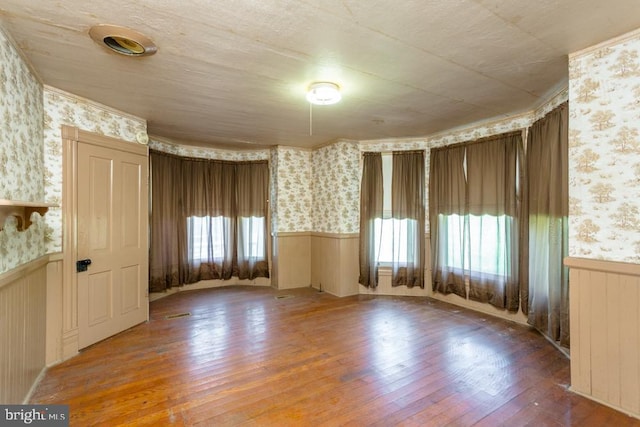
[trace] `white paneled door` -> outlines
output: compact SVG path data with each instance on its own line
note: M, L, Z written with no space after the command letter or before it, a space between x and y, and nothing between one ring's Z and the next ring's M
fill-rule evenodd
M77 145L77 252L78 336L79 348L83 348L127 329L148 319L148 159L146 154L141 154L79 141Z

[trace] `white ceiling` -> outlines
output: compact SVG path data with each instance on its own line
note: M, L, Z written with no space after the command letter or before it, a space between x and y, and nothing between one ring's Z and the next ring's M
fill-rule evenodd
M279 145L310 147L337 139L367 140L380 138L421 136L486 119L502 117L533 109L567 83L567 54L590 46L640 27L640 2L636 0L414 0L398 1L364 0L119 0L103 1L71 0L3 0L0 6L0 22L24 52L44 83L147 119L149 133L182 143L235 149ZM118 24L138 30L152 39L160 49L153 57L131 58L107 51L88 36L89 28L96 24ZM337 105L313 107L313 136L309 135L309 105L305 99L305 88L311 81L333 80L342 86L343 101Z

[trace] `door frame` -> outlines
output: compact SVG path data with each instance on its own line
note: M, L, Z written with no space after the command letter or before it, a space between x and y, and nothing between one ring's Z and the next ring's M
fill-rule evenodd
M77 172L78 160L77 155L78 143L82 143L143 155L148 159L148 147L143 145L93 133L72 126L62 125L61 130L63 149L63 189L62 193L63 263L62 317L63 321L62 340L63 360L68 359L78 353L79 349L78 322L78 283L76 269L76 262L78 249L77 238L78 203L77 196ZM146 294L148 298L148 287Z

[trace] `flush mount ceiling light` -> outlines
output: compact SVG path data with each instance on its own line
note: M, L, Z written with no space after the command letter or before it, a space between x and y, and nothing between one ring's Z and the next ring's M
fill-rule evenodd
M339 102L341 98L340 88L338 84L330 82L315 82L311 84L310 83L306 97L311 104L320 105L330 105Z
M153 42L147 37L138 32L128 28L112 25L98 25L91 28L89 32L90 37L99 44L117 53L128 56L147 56L156 53L157 48Z

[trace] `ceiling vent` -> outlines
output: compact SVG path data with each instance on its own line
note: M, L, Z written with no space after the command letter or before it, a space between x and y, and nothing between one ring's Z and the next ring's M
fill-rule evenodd
M112 25L97 25L90 29L89 34L92 39L99 44L119 54L136 57L141 56L148 56L157 53L157 47L149 38L138 32L128 28Z

